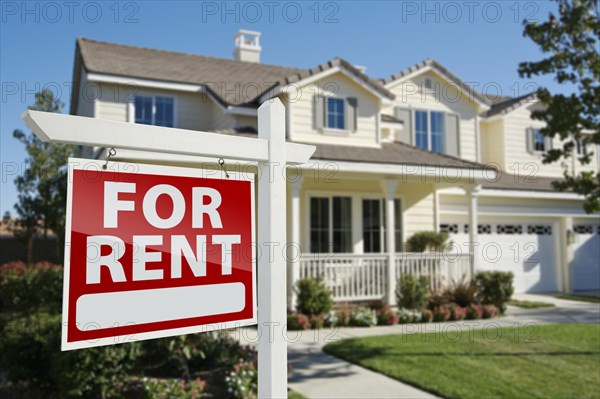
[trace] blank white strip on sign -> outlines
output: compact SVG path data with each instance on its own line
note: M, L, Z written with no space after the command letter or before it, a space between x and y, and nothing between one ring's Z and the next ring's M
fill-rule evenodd
M76 321L79 329L86 330L101 329L129 325L167 321L237 312L242 311L245 306L245 285L240 283L218 284L130 291L103 293L83 295L77 300L76 309Z

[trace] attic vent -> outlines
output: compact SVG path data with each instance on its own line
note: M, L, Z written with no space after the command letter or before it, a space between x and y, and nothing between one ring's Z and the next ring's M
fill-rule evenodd
M433 82L431 78L425 78L424 83L424 85L425 89L430 91L433 90Z

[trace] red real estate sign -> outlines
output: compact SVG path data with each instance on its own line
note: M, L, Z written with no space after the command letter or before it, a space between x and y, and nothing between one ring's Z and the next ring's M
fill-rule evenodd
M224 173L205 170L110 162L106 171L102 169L104 162L72 158L69 162L63 310L62 350L90 347L225 328L256 323L256 315L254 223L254 175L242 176L231 173L225 178Z

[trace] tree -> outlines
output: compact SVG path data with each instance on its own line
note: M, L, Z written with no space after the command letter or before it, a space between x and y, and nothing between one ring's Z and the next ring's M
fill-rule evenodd
M18 191L18 202L15 206L17 217L15 235L26 239L28 243L28 250L27 261L31 263L32 246L33 240L40 226L46 239L49 229L56 233L57 243L57 252L60 257L65 226L65 213L67 178L67 158L74 153L74 145L52 144L43 142L32 133L27 134L17 128L12 135L25 145L27 156L23 172L14 180ZM50 112L60 112L63 105L54 95L51 91L47 89L35 94L35 104L27 107L31 110Z
M600 23L597 0L556 0L558 5L558 19L551 12L547 21L542 23L524 21L524 36L528 37L536 43L547 57L539 61L520 63L518 70L520 77L527 77L550 74L554 76L558 83L567 85L574 90L572 94L553 94L546 88L540 88L537 92L537 97L544 107L532 112L532 118L546 122L545 126L540 132L547 137L559 137L563 142L562 148L556 148L549 151L544 156L543 163L566 161L575 157L584 165L590 163L593 152L580 150L600 144L600 58L598 50L600 43ZM556 189L562 191L569 190L585 196L584 209L589 213L600 212L600 175L596 172L580 172L570 171L564 165L564 180L552 183Z

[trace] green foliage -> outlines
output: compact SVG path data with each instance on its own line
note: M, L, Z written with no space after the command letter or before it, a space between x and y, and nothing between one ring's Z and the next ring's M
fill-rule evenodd
M501 313L505 312L507 303L510 299L514 291L513 282L514 274L511 272L489 271L478 272L475 277L475 281L480 293L481 302L484 304L493 304Z
M327 313L332 309L333 301L331 293L322 280L313 278L307 278L297 281L297 308L298 312L308 315L323 315Z
M205 383L202 379L196 379L187 381L180 379L168 379L144 378L142 382L146 399L200 399L204 393Z
M558 18L551 13L547 21L540 23L533 21L524 21L524 36L529 37L548 57L534 62L522 62L518 67L519 76L529 78L542 75L553 75L555 81L561 84L567 84L570 94L553 94L543 86L535 93L544 107L531 113L533 118L545 122L545 127L540 130L545 137L559 137L564 143L561 148L553 148L544 155L544 163L562 161L565 181L554 183L555 188L562 191L570 190L587 197L583 207L589 213L597 213L600 209L600 175L596 172L576 172L568 169L568 159L575 156L584 164L591 163L593 151L589 151L578 154L574 152L578 139L589 145L600 144L600 57L598 49L600 45L600 22L597 0L558 0Z
M18 129L13 132L13 136L23 144L28 155L25 161L25 170L14 180L18 193L18 203L14 206L18 217L14 234L29 241L27 262L31 263L31 239L38 229L38 225L41 221L41 228L45 235L49 229L56 233L58 249L62 251L62 240L64 236L65 224L67 178L67 169L66 164L69 156L74 155L75 149L74 145L52 144L43 142L32 133L26 133ZM46 89L35 94L35 104L27 108L31 110L60 113L63 105L50 90Z
M412 252L425 252L426 250L435 251L441 251L449 237L448 233L444 232L423 231L413 234L407 241L408 249Z
M0 368L6 372L6 378L14 384L18 384L28 391L44 391L49 394L55 393L61 398L119 398L128 373L133 369L139 354L139 344L135 343L64 352L60 351L61 327L61 319L59 315L53 315L43 312L35 312L28 315L10 320L7 324L3 333L4 338L0 345Z
M311 329L311 324L308 316L301 313L295 312L291 312L287 317L287 330L300 330Z
M389 305L386 305L376 310L377 314L377 325L394 325L399 323L399 318L397 314Z
M402 273L397 283L396 294L397 303L399 308L415 309L423 307L427 304L427 302L429 291L429 277L424 276L417 277L411 274L406 273Z
M249 399L256 398L258 385L257 376L257 361L256 352L251 351L234 366L232 370L226 378L227 391L233 398L240 399Z
M12 313L16 312L27 313L35 309L44 310L53 314L59 314L61 309L63 288L62 282L63 278L63 266L46 263L40 263L28 266L21 262L14 262L0 266L0 312L7 313Z

